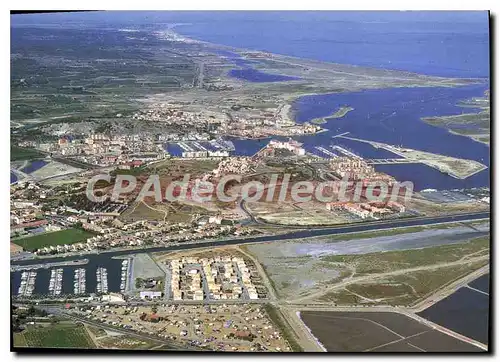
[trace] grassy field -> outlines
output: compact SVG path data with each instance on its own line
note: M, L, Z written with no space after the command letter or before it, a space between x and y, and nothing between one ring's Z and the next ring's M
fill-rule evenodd
M344 289L341 290L327 293L317 298L317 302L322 302L335 303L335 305L355 305L359 304L362 299L356 295Z
M421 247L417 249L411 242L414 233L445 228L459 227L464 231L464 225L456 224L447 224L426 227L422 226L351 234L306 238L302 240L287 240L270 243L246 244L240 248L253 255L260 262L267 274L272 285L280 299L294 299L318 292L325 288L351 276L360 277L406 269L457 261L463 258L466 262L470 253L472 257L488 256L490 251L490 240L489 236L474 237L473 233L470 239L457 239L453 244ZM376 241L376 237L385 237L384 243L391 241L393 235L406 233L408 235L407 244L401 246L415 249L384 251L375 251L365 254L340 254L335 244L342 240L352 240L367 239L358 245L352 244L361 252L362 245L366 243L368 249L373 250L369 244ZM349 294L338 297L348 304L356 299L356 295ZM439 241L439 236L429 232L429 239ZM425 234L414 239L422 238ZM486 224L482 222L477 225Z
M162 203L146 204L142 202L140 203L131 205L121 214L120 219L126 222L131 222L144 219L149 220L164 220L175 223L188 222L192 221L193 214L206 215L210 215L211 213L205 209L194 205L183 204L175 202L173 203ZM167 212L166 219L164 210Z
M349 285L342 289L334 292L328 293L317 299L321 302L333 302L339 305L375 304L398 305L410 306L427 297L438 290L489 263L489 260L475 262L429 270L425 270L413 272L406 274L375 280L368 283L358 283Z
M20 246L25 250L30 251L44 247L53 245L57 245L70 244L80 242L85 240L95 235L90 232L84 230L73 228L75 229L69 229L53 232L46 233L38 235L17 239L12 240L13 243Z
M151 208L146 205L142 202L138 203L134 203L130 204L128 208L120 215L120 220L127 222L131 222L139 220L163 220L165 216L165 213L155 206Z
M474 238L466 243L460 243L417 249L397 251L381 252L358 255L331 255L323 257L322 261L326 262L343 263L348 264L356 268L356 275L390 272L390 271L440 263L453 262L473 253L478 256L488 252L490 241L490 236Z
M200 175L206 172L209 172L217 168L218 162L214 160L178 159L168 159L163 161L162 161L148 167L146 170L152 174L165 175L174 175L181 176L186 173L190 173L194 179L195 175Z
M14 334L14 345L16 346L62 348L96 348L90 337L83 326L76 326L72 324L68 325L60 325L44 327L33 326L29 326L26 330L21 333Z
M42 154L35 150L34 149L22 148L12 145L11 144L10 151L10 157L11 161L26 160L27 160L40 157L44 157Z

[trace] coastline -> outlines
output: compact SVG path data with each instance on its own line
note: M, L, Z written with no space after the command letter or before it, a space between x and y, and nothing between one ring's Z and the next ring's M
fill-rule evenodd
M193 38L184 34L177 28L176 24L172 24L168 28L170 34L174 37L176 41L182 42L202 44L216 50L230 51L245 59L247 58L240 53L247 53L264 56L266 58L271 58L275 61L286 60L292 61L307 62L311 64L323 66L335 66L353 70L365 70L375 72L390 72L396 75L412 76L422 80L447 81L451 83L439 83L439 85L418 84L402 85L390 85L382 87L351 89L338 89L338 91L327 90L321 91L289 93L281 94L280 97L285 103L285 107L288 107L287 120L292 124L297 125L293 104L299 99L306 96L313 96L331 94L342 94L360 91L379 89L396 88L442 87L451 88L483 83L489 79L476 77L464 77L466 78L437 76L402 70L361 66L350 64L330 62L269 52L220 44ZM275 70L273 70L273 74L288 76L294 76ZM235 78L226 73L227 77L233 79ZM296 80L284 82L296 82ZM252 68L261 71L259 68ZM238 81L246 82L243 79Z
M454 130L443 127L443 128L447 129L448 132L454 135L466 137L474 141L485 145L489 147L490 147L490 141L485 141L481 140L482 136L477 134L473 134L467 135L469 134L464 134L454 131Z
M347 106L346 106L341 106L335 111L330 115L324 117L316 118L310 121L313 124L319 125L328 123L328 121L340 118L342 118L355 108Z
M456 107L464 108L473 112L467 113L463 113L455 115L422 117L421 120L430 125L447 130L450 134L466 137L474 141L481 143L490 147L491 137L491 124L490 101L489 95L490 91L488 87L483 93L483 97L474 97L457 102ZM474 127L474 129L467 130L468 126ZM461 129L466 130L468 132L461 131ZM483 140L488 137L488 141Z
M395 74L416 76L420 78L424 78L439 80L445 80L468 81L472 83L478 83L487 80L483 77L451 77L431 75L409 71L387 68L379 68L343 63L324 61L302 57L292 56L286 54L267 52L269 51L258 50L242 47L237 47L223 44L215 43L191 37L182 33L177 27L180 24L169 24L168 29L173 36L176 36L175 41L191 43L195 43L207 45L217 49L233 52L237 54L242 53L249 53L270 56L275 56L278 58L301 61L307 61L315 64L332 65L341 67L345 67L348 69L363 69L381 72L391 72Z

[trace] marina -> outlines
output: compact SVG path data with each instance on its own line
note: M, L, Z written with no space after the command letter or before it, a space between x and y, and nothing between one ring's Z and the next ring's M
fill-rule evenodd
M62 267L57 269L52 269L49 284L49 286L48 290L50 295L54 296L58 296L61 294L62 290L62 285L63 271Z
M356 159L362 159L362 157L361 157L353 152L352 152L348 150L344 147L338 146L339 145L335 145L331 147L333 150L337 150L339 151L346 156L355 158ZM338 137L343 137L341 136L340 136Z
M96 271L97 284L96 288L96 292L100 294L104 294L108 293L108 284L107 269L103 267L99 267Z
M382 149L391 152L397 156L401 157L401 159L391 159L371 160L371 164L375 164L379 161L382 161L377 164L405 163L422 163L430 167L436 168L441 172L458 179L464 179L485 170L488 167L474 160L469 160L459 159L451 157L414 150L377 142L345 136L338 136L348 140L366 143L377 149ZM460 172L460 168L454 169L447 168L447 163L460 163L464 164L461 168L469 169L468 172ZM348 153L345 153L349 156L355 156Z
M86 290L90 292L97 291L97 269L104 267L108 286L108 293L125 291L129 281L131 267L129 259L119 259L136 253L184 250L199 248L201 244L205 247L212 247L239 244L265 242L276 240L295 239L302 239L307 237L338 234L345 232L356 232L372 230L373 226L368 223L341 228L331 228L304 230L297 230L284 235L276 236L272 235L240 239L230 239L222 241L209 241L202 244L198 243L178 245L166 247L155 247L146 249L114 251L106 253L85 255L89 263L85 265L86 273ZM50 284L56 284L49 281L56 270L38 269L33 295L46 296L59 296L63 294L71 295L73 291L73 277L75 268L68 266L57 270L64 270L64 275L70 277L64 280L64 293L55 294L53 285L49 291ZM412 219L392 221L385 224L377 224L378 229L384 229L398 227L406 227L424 225L429 223L428 219ZM475 215L466 214L438 218L440 222L456 222L473 219L477 220L489 218L489 213L479 213ZM19 290L22 271L11 272L11 279L13 295ZM40 264L41 260L30 260L14 261L12 265L22 266L33 269L33 265ZM71 258L55 258L45 259L49 263L68 262L80 259L82 255ZM431 221L436 223L436 218Z
M127 259L122 261L121 274L121 279L120 290L121 292L125 292L127 285L127 281L129 273L129 259L128 261Z
M323 147L319 146L318 146L314 148L316 149L316 150L325 154L327 157L334 158L339 157L336 154L328 150Z
M224 138L220 137L212 140L186 140L174 142L167 142L164 147L172 156L182 156L183 154L187 157L192 154L193 155L200 153L200 155L211 156L217 157L223 155L229 155L229 153L235 151L235 147L232 141L223 139Z
M86 286L85 269L81 268L75 270L74 279L74 294L77 295L81 294L85 294Z
M35 270L29 270L31 271L26 271L22 272L20 285L18 290L18 294L22 296L31 296L33 292L37 273Z

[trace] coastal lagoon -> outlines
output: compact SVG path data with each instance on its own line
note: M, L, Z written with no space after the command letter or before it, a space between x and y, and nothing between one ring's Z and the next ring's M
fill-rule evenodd
M490 163L490 147L467 137L453 134L444 129L432 126L421 120L425 117L451 115L477 111L472 108L465 108L457 105L460 100L481 96L488 87L485 82L461 87L450 88L444 87L392 88L343 93L302 96L293 103L292 111L298 123L309 122L316 118L327 117L344 105L355 108L342 117L330 120L321 126L328 131L294 138L303 143L306 151L317 154L315 147L321 146L327 149L331 146L338 145L366 159L387 158L400 158L387 150L375 148L368 144L334 136L348 132L346 136L405 147L428 152L477 161L489 167ZM399 164L397 165L377 165L376 169L394 176L398 181L413 181L416 191L432 188L440 190L451 189L459 189L490 186L490 172L489 168L462 181L423 164ZM254 154L268 143L270 138L255 140L233 140L236 148L235 154L249 156Z
M293 105L296 121L302 123L320 117L328 116L344 105L355 108L343 117L331 120L321 126L329 131L312 136L297 137L305 146L306 150L311 151L317 146L339 145L352 151L365 158L399 158L390 152L374 148L370 145L356 141L332 137L349 131L347 136L425 151L460 158L475 160L489 167L489 158L490 150L488 146L466 137L453 134L444 129L432 126L422 121L422 117L452 115L476 111L473 109L456 106L459 101L473 97L480 97L488 87L486 82L462 87L450 88L440 87L426 88L393 88L345 93L305 96L296 100ZM464 180L457 179L422 164L378 165L376 170L388 173L400 181L413 181L416 191L429 188L440 189L457 189L479 187L489 187L489 168Z
M390 152L374 148L370 145L333 136L346 132L351 137L369 140L460 158L475 160L489 167L490 148L467 137L451 134L447 130L429 125L421 120L425 117L454 115L479 111L478 109L457 106L458 102L483 95L489 87L489 32L486 12L462 14L458 12L373 12L311 12L307 14L291 13L274 15L270 13L254 14L235 13L231 14L213 13L211 17L220 20L217 27L210 26L205 14L194 14L189 21L175 26L175 31L191 38L238 48L257 50L323 61L413 72L446 77L475 78L476 84L451 88L444 87L398 88L379 89L356 92L300 96L293 104L294 118L300 123L327 116L344 106L355 108L342 117L330 120L321 126L329 131L311 136L294 137L304 143L305 150L316 154L315 146L328 148L332 145L339 145L365 158L400 158ZM430 188L442 190L490 186L490 169L485 170L464 180L459 180L423 164L376 165L377 170L392 175L399 181L413 181L417 191ZM252 68L253 63L233 52L219 51L236 66L229 74L251 82L286 81L288 79L259 72ZM269 139L235 141L237 155L254 155ZM180 22L184 15L179 14L174 18ZM256 26L264 32L255 33Z

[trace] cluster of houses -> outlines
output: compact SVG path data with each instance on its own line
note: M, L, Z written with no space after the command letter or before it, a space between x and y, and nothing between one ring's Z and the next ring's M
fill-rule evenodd
M363 219L369 218L377 218L396 213L404 213L406 210L405 206L399 203L393 201L389 201L386 203L357 203L339 202L327 203L326 208L331 211L336 210L344 210Z
M185 257L183 258L170 260L171 276L171 289L173 300L190 300L201 301L205 299L220 300L242 299L246 298L254 300L260 298L256 288L252 281L251 272L242 257L220 256L211 258Z
M90 237L83 242L73 243L55 246L51 246L38 249L34 254L41 255L49 255L72 252L85 251L104 250L119 247L133 247L145 245L159 245L167 243L173 243L193 241L227 235L233 235L237 236L249 234L255 232L248 228L230 225L221 225L219 217L211 217L205 222L195 226L189 223L179 223L173 224L162 222L155 222L143 220L128 224L124 224L118 221L110 226L101 220L96 220L80 223L83 229L96 233L96 235ZM71 216L68 218L75 218Z

